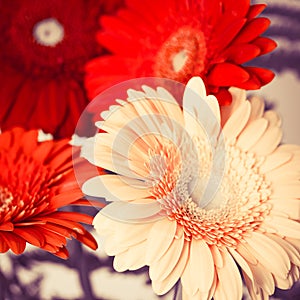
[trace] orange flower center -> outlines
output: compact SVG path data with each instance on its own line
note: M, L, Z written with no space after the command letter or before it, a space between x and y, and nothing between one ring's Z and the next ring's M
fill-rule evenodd
M0 212L5 212L7 211L11 204L13 199L13 195L12 194L7 188L3 187L0 186Z
M197 73L199 76L204 69L207 51L205 38L202 32L193 28L187 27L183 27L170 36L162 46L158 53L155 61L154 70L155 76L168 78L185 83L190 79L192 75Z
M203 239L211 245L235 247L250 232L258 229L263 220L269 213L271 208L268 202L271 192L269 183L265 181L264 177L259 171L259 162L252 154L244 152L234 146L229 146L226 152L225 164L223 172L218 172L224 176L217 177L212 168L213 163L212 159L213 155L207 143L199 140L195 140L197 157L193 155L190 147L179 148L172 144L166 144L149 152L149 162L145 164L149 171L152 182L151 194L161 205L163 213L171 220L176 220L179 225L183 227L185 234L185 239L189 241L193 238L198 239ZM208 189L216 189L209 193L211 198L206 199ZM215 181L219 181L218 184L210 184Z

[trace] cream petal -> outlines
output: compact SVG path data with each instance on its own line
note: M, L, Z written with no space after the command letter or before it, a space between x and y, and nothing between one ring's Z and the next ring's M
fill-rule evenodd
M81 151L81 156L85 158L90 162L95 165L104 169L112 171L121 175L130 177L138 179L141 179L148 174L144 167L141 173L144 175L142 176L137 174L133 167L130 169L127 158L116 151L115 152L109 144L109 146L103 143L99 143L99 140L93 139L88 139L84 144Z
M133 246L141 243L146 242L147 236L149 231L153 225L152 223L138 224L132 224L126 223L116 222L113 234L106 237L104 245L105 252L109 255L114 255L118 254L127 250Z
M273 216L264 220L264 222L267 227L272 228L276 230L277 234L284 237L297 238L299 239L300 235L300 223L297 222L286 218L284 218L277 216Z
M272 198L280 198L284 197L289 198L300 198L300 181L296 181L294 184L292 183L287 184L283 185L273 185L272 188L273 189Z
M248 278L248 277L243 271L243 277L245 281L245 283L247 287L252 300L269 300L269 294L262 289L260 288Z
M195 93L204 99L205 98L207 94L206 93L206 89L205 85L203 81L200 77L196 76L194 77L192 77L188 82L186 86L186 90L188 90L189 89L194 91L194 93ZM186 99L184 95L183 98L183 100L186 101L190 101L190 99Z
M172 221L166 218L164 218L156 222L151 229L148 235L147 242L146 263L149 265L159 260L165 253L171 244L173 240L176 233L177 225L177 221Z
M101 175L89 179L83 184L82 189L83 193L90 196L106 198L108 202L109 201L125 201L137 199L142 198L146 198L150 196L149 189L141 186L141 181L126 177L115 175Z
M244 101L231 116L225 124L222 131L227 141L229 142L235 139L241 132L244 128L248 121L249 116L251 111L251 107L249 101Z
M114 235L109 235L105 238L104 242L104 246L103 248L106 254L110 256L114 256L124 252L128 250L128 246L126 245L120 244Z
M222 268L224 264L223 259L223 258L218 247L214 245L212 245L211 244L210 249L213 259L215 266L219 268Z
M276 212L278 211L279 212L285 213L287 216L288 217L295 220L300 220L300 200L295 198L288 199L286 198L277 198L269 200L269 203L273 205L273 209L272 210Z
M181 278L183 289L190 295L194 295L198 290L204 294L208 294L210 290L213 283L214 275L214 263L212 255L208 246L204 240L200 240L192 239L190 247L190 256Z
M133 102L141 100L141 99L144 100L146 95L143 92L134 90L135 89L128 89L127 92L128 97L127 99L129 102Z
M115 270L119 272L123 272L127 270L135 270L145 266L145 259L146 241L140 243L130 247L128 250L121 253L115 256L113 263L113 266Z
M114 228L117 222L114 221L109 218L108 218L102 214L101 215L101 211L94 217L93 224L93 225L97 232L101 235L108 235L113 233L114 232Z
M269 127L265 132L260 139L254 146L249 149L249 151L261 156L270 154L274 151L280 142L282 138L282 129L277 127Z
M183 115L182 111L178 103L174 97L165 89L160 87L158 87L157 90L158 96L163 100L163 104L166 100L170 105L169 104L167 108L165 107L163 107L163 112L167 115L168 115L174 119L180 124L184 124ZM161 103L157 102L157 106L158 105Z
M252 272L249 266L249 262L248 264L245 259L239 253L239 252L233 249L228 249L229 252L240 267L243 271L244 272L246 273L250 280L251 279L253 282L254 278Z
M224 263L223 268L217 268L218 283L217 284L214 296L214 300L224 300L241 299L243 291L242 290L242 280L239 271L235 262L230 254L226 250L222 252Z
M275 285L274 280L271 273L267 270L266 269L263 265L259 263L260 264L254 265L250 265L251 269L252 272L255 279L255 283L269 295L273 294L275 291Z
M254 264L254 265L258 263L258 261L251 251L251 248L246 244L248 243L239 243L237 246L237 252L249 263Z
M217 99L213 96L206 97L206 92L204 84L200 77L193 77L187 84L183 97L183 112L185 123L185 127L188 132L192 135L196 135L197 131L194 127L195 125L191 123L191 118L195 121L192 123L198 123L198 126L202 127L204 131L208 136L217 135L220 130L220 112L219 105Z
M197 293L193 295L189 295L183 288L182 295L182 300L211 300L211 298L208 293L202 293L199 291L195 292Z
M257 143L262 136L266 130L268 126L268 121L262 118L259 118L249 124L243 131L238 138L236 145L242 149L242 150L247 151L254 145Z
M285 279L280 277L274 277L275 284L277 288L283 289L285 290L291 288L292 285L289 279L289 277Z
M275 111L271 110L269 110L264 113L263 117L269 121L270 126L274 126L279 127L281 126L281 120L279 116Z
M295 153L293 152L298 152L300 151L300 147L299 145L289 144L282 144L284 145L280 145L278 149L279 150L285 152L290 152Z
M161 295L162 295L169 291L175 284L181 276L187 262L189 253L189 244L188 242L184 242L184 243L181 254L177 263L174 268L165 279L161 280L162 281L154 280L152 283L153 289L156 294Z
M262 99L258 97L254 96L249 100L251 104L251 113L249 118L249 122L251 122L257 119L262 117L264 112L265 105L263 99Z
M183 235L180 239L176 239L174 236L172 243L164 254L164 255L160 257L160 259L150 264L149 272L150 278L153 281L162 281L167 277L168 277L178 262L183 249L184 243L184 237Z
M152 98L157 99L158 97L158 96L155 90L152 88L146 85L142 85L142 88L147 96L147 98L154 99Z
M271 272L276 275L287 276L288 273L291 266L289 258L285 251L275 242L262 233L257 232L253 232L251 238L245 237L246 243L252 248L251 251L260 263Z
M286 252L289 257L290 261L295 265L296 265L300 266L300 254L294 246L286 240L274 234L267 234L268 237L281 246Z
M278 151L274 151L273 153L267 156L265 161L264 161L260 167L260 172L264 173L269 172L277 168L278 168L289 161L292 157L292 154L290 153Z
M103 208L101 211L102 214L122 222L138 223L145 222L153 222L153 216L155 216L161 211L161 207L159 202L154 202L152 201L147 203L131 202L127 202L119 201L117 202L111 203ZM157 220L162 217L157 216Z

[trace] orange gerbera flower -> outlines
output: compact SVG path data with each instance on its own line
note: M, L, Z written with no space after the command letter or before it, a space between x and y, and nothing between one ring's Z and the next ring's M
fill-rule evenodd
M100 19L103 29L98 33L97 37L100 44L110 50L113 54L92 59L87 65L86 86L91 98L95 97L101 91L116 83L133 78L144 77L158 77L169 78L185 84L192 76L202 76L208 92L216 95L221 105L230 104L231 98L228 88L233 86L249 90L258 89L272 80L275 75L270 70L243 65L256 57L272 51L276 46L275 42L260 35L268 28L270 21L266 18L256 18L265 7L264 3L250 6L250 0L235 1L231 0L168 0L164 1L156 0L126 0L127 7L119 10L117 16L102 16Z
M158 294L165 294L181 278L183 299L227 299L238 300L242 298L242 279L238 266L241 270L252 299L266 299L273 293L276 286L286 290L299 278L300 262L300 233L299 213L300 183L299 179L300 147L293 145L279 145L282 135L279 116L273 111L264 112L264 102L256 97L246 101L245 91L234 88L230 89L233 99L232 104L220 110L216 97L206 95L204 84L200 78L193 78L189 82L183 96L183 111L169 92L160 87L155 90L144 85L143 91L128 90L128 101L117 100L120 105L112 106L110 110L101 114L105 121L96 124L104 131L88 141L82 149L82 155L95 165L108 169L114 173L91 178L83 186L83 191L89 195L106 198L110 203L95 218L94 225L99 234L105 237L105 249L108 254L115 256L114 266L117 271L133 270L148 265L154 291Z
M93 249L97 249L97 243L90 233L78 222L91 224L92 217L78 212L58 211L63 206L75 204L88 204L85 200L80 200L83 195L77 184L73 171L72 156L72 149L67 140L38 142L38 131L32 130L27 132L20 128L15 128L0 134L0 164L1 168L0 181L0 252L4 253L10 249L16 254L20 254L25 250L26 242L52 253L62 258L67 258L66 239L73 237Z

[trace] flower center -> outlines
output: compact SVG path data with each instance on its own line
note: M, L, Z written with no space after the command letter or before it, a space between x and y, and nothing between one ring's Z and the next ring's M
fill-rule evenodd
M167 39L158 52L154 66L154 72L157 77L166 77L181 82L186 83L195 72L199 75L203 72L205 67L206 55L207 51L205 38L202 32L193 28L187 27L182 27Z
M64 28L60 22L57 19L53 18L47 18L35 24L33 28L33 36L36 42L41 45L44 46L50 47L54 47L63 40L64 36Z
M13 198L13 196L11 192L5 187L1 187L0 185L0 213L2 212L6 212L10 206L12 202Z
M161 203L162 210L170 219L175 220L184 230L186 240L202 238L209 244L214 244L221 247L225 245L234 247L248 233L257 229L268 214L271 208L268 202L271 191L270 186L259 171L259 162L253 154L243 152L234 146L228 146L226 153L226 161L225 170L222 177L215 176L220 185L210 185L210 178L212 170L212 154L206 142L197 141L198 158L188 157L191 151L187 151L185 156L181 154L181 161L176 149L159 152L164 153L163 160L155 158L154 154L149 152L156 162L148 165L149 169L158 175L152 185L152 196ZM219 186L210 202L205 200L205 190Z
M47 209L51 196L55 193L55 189L51 188L55 181L56 180L60 180L60 178L53 178L53 171L25 154L11 155L5 152L2 156L0 152L0 163L3 167L3 171L0 175L0 214L0 224L4 216L9 213L14 222L22 221L22 220L35 215Z
M175 72L178 72L183 69L184 65L185 65L188 58L188 56L186 50L181 50L181 51L174 55L173 59L172 60L173 68Z

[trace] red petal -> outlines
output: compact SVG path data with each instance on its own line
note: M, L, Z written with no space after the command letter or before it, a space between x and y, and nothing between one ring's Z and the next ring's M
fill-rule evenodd
M260 55L260 48L254 45L250 44L238 44L228 48L224 53L224 56L227 56L226 60L232 62L236 64L242 64Z
M239 0L237 4L237 1L235 0L223 0L223 4L225 13L227 13L231 14L236 18L241 18L245 17L249 9L250 5L250 1L248 0Z
M259 54L262 55L268 53L275 49L277 46L276 42L271 39L264 37L257 37L252 43L260 48L261 53Z
M0 232L0 239L4 240L4 242L6 242L9 248L16 254L20 254L24 252L26 245L26 243L24 239L12 233L8 232L2 233L4 232Z
M248 80L249 76L248 72L241 67L238 66L230 63L222 63L216 65L207 76L208 81L208 85L221 86L235 86L240 83Z
M241 31L238 36L237 36L233 42L233 44L243 43L247 43L251 41L257 37L261 34L268 28L270 24L270 20L266 18L258 18L251 20Z
M93 205L93 206L102 208L106 206L106 204L99 201L87 200L81 199L71 203L71 205L84 205L89 206Z
M12 231L14 230L14 226L13 223L9 222L5 222L7 223L0 224L0 231Z
M92 224L93 218L92 216L77 212L71 212L57 211L47 216L53 218L54 218L71 220L75 222L79 222L87 224Z
M42 249L43 249L63 259L67 259L69 256L68 250L64 247L66 246L57 247L50 244L46 244Z
M43 216L42 219L54 224L57 224L72 230L81 234L83 234L85 231L84 227L80 224L72 221L70 220L62 219L58 219L46 216ZM70 211L70 215L72 214Z
M84 244L90 248L94 250L96 250L98 247L98 245L96 241L92 235L87 231L86 231L84 235L78 235L76 239Z
M255 75L259 80L261 84L261 86L265 85L272 81L275 75L272 71L267 69L255 67L245 67L245 68L251 75Z
M254 18L258 15L265 9L267 5L265 4L255 4L257 5L252 5L249 10L247 16L248 19L250 20Z
M32 157L36 160L42 163L46 160L52 150L53 141L52 140L50 141L44 141L44 142L39 144L39 145L32 153Z
M21 144L25 154L31 155L33 151L37 148L37 144L38 132L37 130L31 130L25 133L24 133L21 139L20 144Z
M232 42L232 41L237 35L246 23L246 19L241 19L234 21L231 19L223 19L217 26L215 31L213 34L213 39L216 43L219 46L215 47L219 50L220 50L224 48Z
M63 259L68 259L69 255L69 254L68 250L64 247L60 247L62 248L59 248L59 250L53 253L55 255Z
M76 238L77 236L77 234L71 229L55 224L51 223L48 223L44 225L43 228L47 229L49 231L53 232L62 236L70 239L72 237Z
M67 242L65 237L61 235L54 232L50 231L43 226L39 226L39 229L44 236L46 241L46 244L41 248L45 249L43 248L48 244L52 245L54 247L61 247L65 246Z
M33 245L38 247L42 247L45 243L45 239L43 235L38 229L31 227L25 227L23 228L15 228L14 233L25 239L27 242Z
M4 253L8 251L9 249L9 247L5 241L1 236L0 234L0 253Z
M227 89L219 89L219 91L218 92L214 94L218 100L220 106L226 106L230 105L232 101L232 97L230 93Z
M83 195L80 189L76 189L72 191L63 192L56 195L51 199L51 209L61 208L62 207L70 204L76 200L82 198L83 196Z

